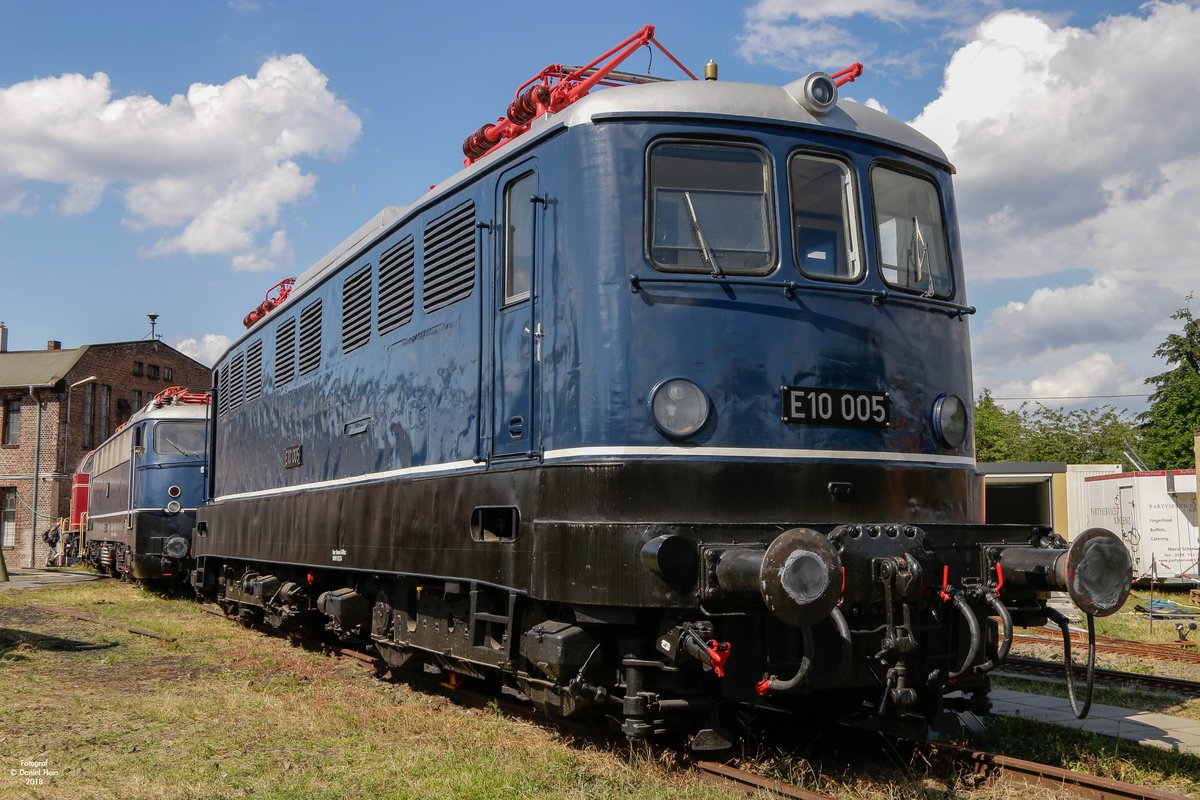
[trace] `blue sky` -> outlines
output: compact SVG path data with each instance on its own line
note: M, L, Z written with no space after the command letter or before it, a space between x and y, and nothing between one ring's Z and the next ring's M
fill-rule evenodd
M541 3L335 3L331 2L29 3L0 0L0 318L10 329L10 350L134 339L148 334L147 312L156 311L164 340L209 361L276 280L300 273L385 205L405 205L461 167L461 139L502 112L516 85L550 62L584 63L649 21L664 44L697 73L711 57L726 80L782 84L814 69L835 70L861 58L867 73L843 93L915 124L945 147L956 164L973 320L977 391L987 386L1000 397L1121 395L1142 392L1142 378L1164 368L1151 355L1171 325L1168 316L1200 282L1193 256L1200 244L1200 110L1194 78L1200 63L1200 14L1192 3L1044 2L1018 6L989 0L765 0L744 3L608 2L590 11ZM657 54L653 72L671 75L674 69ZM1140 408L1138 398L1113 398L1118 407ZM648 59L639 53L625 67L644 70Z

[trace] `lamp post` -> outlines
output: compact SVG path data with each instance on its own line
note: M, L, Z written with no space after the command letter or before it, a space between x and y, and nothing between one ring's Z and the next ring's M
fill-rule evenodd
M40 471L42 416L42 400L33 392L37 388L51 388L47 386L40 387L30 386L29 393L37 407L35 431L35 447L32 496L31 523L31 533L29 557L29 569L36 569L36 546L38 522L38 512L41 476ZM96 381L98 377L94 375L76 382L67 387L66 417L69 424L70 418L70 406L71 390L81 385ZM68 438L64 435L64 441ZM64 461L66 455L64 449Z
M86 384L93 383L98 380L98 376L93 375L75 382L69 385L66 390L66 423L63 430L63 468L65 469L67 465L67 458L69 454L69 436L71 428L71 408L72 390ZM80 532L80 547L82 547L82 529ZM65 538L63 544L63 551L65 554Z

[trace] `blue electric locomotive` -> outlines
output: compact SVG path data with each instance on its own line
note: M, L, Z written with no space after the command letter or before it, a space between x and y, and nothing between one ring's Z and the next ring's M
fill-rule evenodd
M209 394L173 387L161 392L94 451L83 552L84 561L96 569L125 579L152 580L171 578L181 580L187 575L196 509L204 500L208 409Z
M819 72L782 88L707 80L662 81L613 72L620 59L655 39L650 27L578 70L552 66L521 88L506 117L467 138L467 167L404 210L389 207L247 320L250 327L215 366L211 501L198 512L193 587L239 617L283 627L318 624L373 644L386 662L488 677L553 713L610 713L635 740L675 726L694 731L698 749L728 745L718 715L733 701L791 707L813 704L889 718L936 720L952 686L985 707L989 672L1006 652L1013 625L1045 622L1047 590L1064 588L1088 613L1112 613L1129 590L1130 558L1114 535L1094 530L1067 545L1049 529L982 525L969 412L971 373L966 302L949 162L935 143L883 113L837 98L837 80Z

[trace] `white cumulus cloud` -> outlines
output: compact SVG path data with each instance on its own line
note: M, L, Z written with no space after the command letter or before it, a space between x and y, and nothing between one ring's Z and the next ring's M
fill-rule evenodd
M923 52L929 50L929 41L953 34L963 25L977 21L999 5L997 0L759 0L746 9L743 29L739 37L739 54L751 63L766 63L792 72L816 68L830 70L841 68L854 61L869 58L886 71L898 74L919 74L924 71ZM905 32L899 49L880 52L877 43L853 33L851 23L883 22Z
M1106 351L1086 353L1077 349L1065 353L1053 363L1045 364L1045 371L1032 378L1001 381L992 386L993 395L998 398L1019 398L1001 402L1010 407L1017 407L1026 399L1044 399L1048 406L1097 405L1086 399L1095 397L1099 404L1123 408L1138 404L1147 393L1140 377L1132 375L1125 360Z
M1194 203L1200 188L1200 93L1193 82L1178 79L1200 68L1200 11L1188 5L1158 3L1149 5L1145 16L1127 15L1108 18L1089 30L1059 27L1023 12L1008 11L994 16L979 26L977 38L958 51L948 65L940 95L912 123L944 147L958 168L957 186L967 264L973 275L994 278L1031 277L1074 268L1096 272L1133 271L1182 291L1193 268L1190 255L1200 244L1200 231L1194 223Z
M77 74L36 79L0 88L0 212L36 211L24 186L33 180L64 186L59 212L80 215L96 209L111 191L118 194L127 212L127 224L134 229L168 229L146 254L223 254L263 269L273 267L265 259L291 251L272 242L259 242L259 237L277 225L282 208L312 193L317 177L301 169L296 159L345 154L362 131L360 119L328 88L328 79L301 54L269 58L253 77L242 75L218 85L195 83L166 102L144 95L114 97L108 76L100 71L89 77Z
M198 339L191 337L184 338L171 342L171 346L188 356L205 365L211 367L216 361L228 348L233 340L228 336L221 334L205 333Z
M1134 13L1110 16L1085 29L1022 11L1004 11L987 18L948 62L939 96L911 123L945 148L958 171L955 181L966 269L973 286L997 293L1018 286L1021 297L978 321L975 335L977 386L989 386L999 397L1144 393L1142 378L1164 368L1151 356L1170 326L1169 316L1200 283L1194 255L1200 248L1200 226L1195 222L1200 194L1200 92L1193 81L1179 79L1200 69L1200 9L1185 3L1151 2Z

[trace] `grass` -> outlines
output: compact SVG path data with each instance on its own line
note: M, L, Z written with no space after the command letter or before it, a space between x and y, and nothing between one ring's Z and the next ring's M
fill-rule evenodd
M698 783L695 777L652 762L629 765L620 754L576 748L545 728L509 719L489 710L473 711L395 683L379 682L354 662L340 662L205 614L191 601L164 599L129 585L101 582L50 589L0 593L0 757L13 763L0 763L0 797L143 798L495 798L725 798L733 791ZM160 641L43 610L37 604L71 607L100 615L105 621L177 636L176 643ZM26 759L44 759L56 774L33 787L7 773Z
M1149 590L1140 590L1132 592L1120 611L1110 616L1096 619L1096 634L1138 642L1170 642L1179 640L1175 625L1176 620L1156 619L1152 621L1136 610L1136 606L1149 607L1151 596ZM1200 616L1200 608L1191 601L1188 592L1170 592L1154 591L1154 599L1169 600ZM1200 643L1200 630L1189 632L1188 640ZM1186 626L1190 620L1178 620Z
M1129 688L1098 686L1094 690L1093 701L1097 703L1170 715L1189 719L1200 720L1200 698L1192 697L1173 692ZM1063 679L1054 681L996 675L992 680L995 687L1040 695L1064 698L1068 696ZM1082 701L1084 690L1084 681L1082 670L1075 675L1077 697Z
M1194 795L1200 792L1200 755L1184 753L1139 745L1122 740L1017 717L991 717L986 724L995 742L988 746L995 752L1134 784Z
M665 761L629 760L623 753L577 747L547 728L503 716L496 707L472 710L401 684L376 680L356 662L338 661L206 614L191 600L164 598L129 585L105 581L0 594L0 798L338 798L728 798L742 796L734 789L707 783ZM962 798L982 800L1012 796L1009 786L976 786L976 777L899 748L883 763L854 751L862 732L814 736L811 752L782 753L763 743L745 761L780 779L843 798ZM997 751L1182 791L1197 791L1200 759L1074 732L1026 720L990 719ZM55 774L34 787L7 773L25 759L46 759ZM69 607L97 615L115 627L76 620L44 606ZM175 643L134 635L125 626L177 637ZM1056 796L1022 791L1023 800Z

